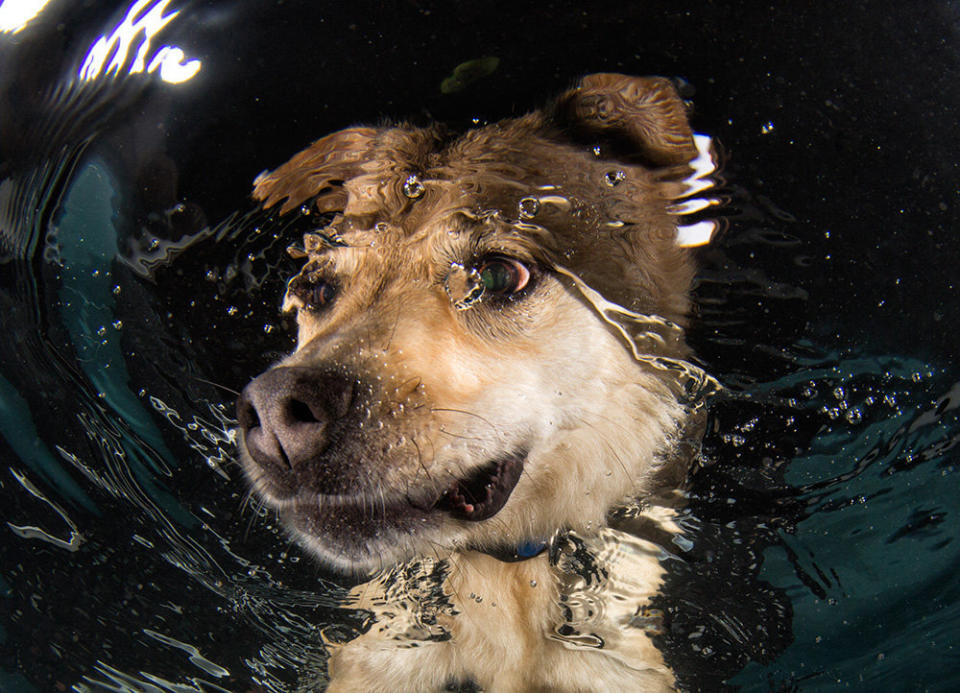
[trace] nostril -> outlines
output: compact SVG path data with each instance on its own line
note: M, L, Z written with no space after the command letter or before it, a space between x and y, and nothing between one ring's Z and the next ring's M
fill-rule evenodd
M238 423L242 431L247 432L256 427L260 426L260 420L255 407L245 392L238 400L236 407Z
M307 403L293 397L288 403L287 408L293 422L302 423L320 423L327 417L318 417Z

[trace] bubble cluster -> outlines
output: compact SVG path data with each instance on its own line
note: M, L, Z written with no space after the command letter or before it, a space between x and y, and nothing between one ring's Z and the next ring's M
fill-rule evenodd
M411 199L418 199L424 195L425 191L425 186L417 175L411 174L405 181L402 186L402 191L405 196Z

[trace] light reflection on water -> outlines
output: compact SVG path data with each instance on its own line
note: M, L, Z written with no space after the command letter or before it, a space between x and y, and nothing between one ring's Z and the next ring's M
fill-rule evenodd
M185 54L181 48L174 46L163 46L155 51L151 50L151 42L179 13L179 10L165 14L171 0L138 0L132 4L124 17L109 36L101 36L90 48L79 71L80 78L89 82L104 77L116 77L124 74L151 73L158 71L162 81L176 84L188 81L198 73L202 63L195 59L184 62ZM131 57L135 42L137 48Z

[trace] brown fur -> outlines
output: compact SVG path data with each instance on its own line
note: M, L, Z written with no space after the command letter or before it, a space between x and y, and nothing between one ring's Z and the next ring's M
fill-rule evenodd
M284 308L298 313L298 349L248 387L239 403L244 463L255 490L278 510L301 542L328 564L349 572L365 572L424 555L445 559L441 591L456 605L433 619L450 638L398 654L383 627L397 611L382 607L389 586L382 579L357 589L358 601L380 615L381 625L337 652L331 666L336 690L432 690L469 677L486 690L602 690L601 675L613 691L643 680L655 690L670 686L671 677L645 634L620 629L608 639L633 643L614 665L544 637L556 615L557 579L545 555L519 563L505 563L480 552L550 538L560 529L595 533L612 507L626 499L654 493L662 479L685 473L673 451L685 424L685 410L676 397L675 371L657 365L676 362L688 353L677 326L686 324L694 263L676 241L677 223L669 204L686 193L682 181L696 152L683 105L667 80L591 74L544 110L454 135L436 127L354 127L325 137L256 182L254 198L284 214L308 204L311 212L338 213L330 226L304 237L305 268L290 282ZM484 468L498 470L489 483L520 473L503 506L487 519L473 520L448 495ZM489 259L520 263L530 271L530 285L514 294L469 293ZM632 565L647 596L655 591L660 567ZM629 317L626 332L591 295L591 288ZM488 594L487 606L463 597L465 592ZM645 670L630 658L653 662Z

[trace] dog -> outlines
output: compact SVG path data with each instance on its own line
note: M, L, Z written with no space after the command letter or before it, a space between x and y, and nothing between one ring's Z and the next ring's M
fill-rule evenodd
M331 643L329 691L527 691L672 690L675 679L650 638L662 625L648 604L662 574L655 546L610 524L652 522L672 532L669 496L683 485L703 421L701 402L711 380L692 364L684 337L695 265L690 249L677 239L682 200L696 190L693 162L703 155L688 123L687 106L667 79L595 73L538 111L457 133L440 126L352 127L327 136L254 182L254 199L277 215L307 213L331 220L289 251L305 265L288 283L282 309L296 315L297 345L291 354L249 383L238 400L241 461L254 493L278 512L295 539L329 568L369 580L354 589L351 605L374 615L368 631L346 643ZM595 557L614 544L622 550L599 571L607 588L623 577L635 598L601 597L584 572L581 553ZM583 605L584 589L604 602L602 619Z

